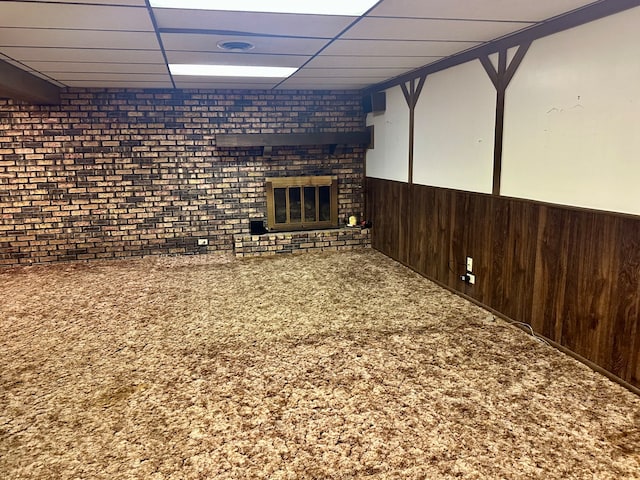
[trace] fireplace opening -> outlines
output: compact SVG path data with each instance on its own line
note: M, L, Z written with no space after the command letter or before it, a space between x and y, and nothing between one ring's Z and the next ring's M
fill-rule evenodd
M338 217L337 180L330 176L305 176L301 177L282 177L266 179L267 202L267 223L269 231L286 231L331 228L338 227Z

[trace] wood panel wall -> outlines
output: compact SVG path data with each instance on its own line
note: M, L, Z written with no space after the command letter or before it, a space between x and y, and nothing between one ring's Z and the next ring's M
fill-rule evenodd
M373 247L424 275L468 296L512 319L528 323L539 333L580 355L636 387L640 387L640 218L630 216L550 205L531 201L367 178L367 206L373 225ZM477 284L470 286L461 281L460 276L464 273L466 256L473 257Z

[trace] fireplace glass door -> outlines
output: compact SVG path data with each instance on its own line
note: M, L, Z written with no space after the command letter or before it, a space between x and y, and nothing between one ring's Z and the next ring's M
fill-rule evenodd
M338 223L337 214L337 180L329 176L310 176L308 177L292 177L270 178L266 180L267 199L268 229L274 231L286 231L337 227Z

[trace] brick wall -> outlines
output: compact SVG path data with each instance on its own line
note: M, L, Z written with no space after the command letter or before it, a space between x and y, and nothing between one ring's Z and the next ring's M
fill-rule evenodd
M249 232L249 219L266 217L265 176L306 175L336 175L339 179L339 218L363 211L362 191L364 147L353 145L332 156L328 146L275 147L269 158L262 158L260 149L216 148L215 139L217 133L292 133L356 131L365 129L359 95L347 92L285 92L98 90L71 89L63 93L61 106L35 106L0 99L0 265L161 254L201 253L233 249L233 235ZM209 247L197 247L197 238L209 238Z

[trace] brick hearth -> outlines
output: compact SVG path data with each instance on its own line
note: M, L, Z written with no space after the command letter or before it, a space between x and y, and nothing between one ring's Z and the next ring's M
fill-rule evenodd
M332 250L346 250L370 247L370 229L350 228L346 228L268 234L260 235L234 235L234 250L236 257L266 256L279 254L313 252Z

